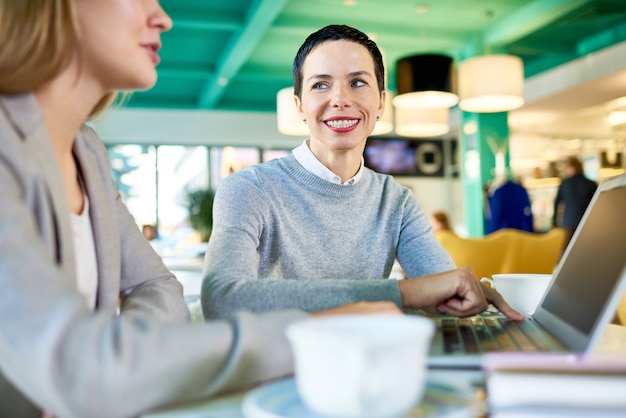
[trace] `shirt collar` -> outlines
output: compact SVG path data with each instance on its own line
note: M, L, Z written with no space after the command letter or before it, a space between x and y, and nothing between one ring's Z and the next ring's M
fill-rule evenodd
M325 180L333 183L347 186L356 184L361 179L363 171L364 161L363 156L361 159L361 163L358 172L352 178L348 179L343 183L341 183L341 178L334 173L320 162L310 149L308 145L308 140L305 139L302 144L293 150L293 154L296 159L303 167L317 176Z

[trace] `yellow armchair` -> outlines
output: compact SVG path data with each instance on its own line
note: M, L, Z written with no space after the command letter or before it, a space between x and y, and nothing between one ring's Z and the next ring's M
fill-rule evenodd
M490 276L497 273L552 273L560 258L564 237L563 230L556 228L544 234L530 233L514 229L502 229L481 238L463 238L449 231L439 231L434 234L458 266L469 266L473 268L478 278Z
M626 295L625 295L619 305L617 311L617 316L619 320L620 324L626 326Z

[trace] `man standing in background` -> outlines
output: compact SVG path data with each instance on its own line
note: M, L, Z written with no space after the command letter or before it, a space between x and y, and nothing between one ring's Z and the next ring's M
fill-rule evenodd
M561 226L565 231L565 236L563 250L566 248L577 226L581 219L597 188L597 183L585 177L582 163L578 157L571 156L566 159L566 177L562 182L557 192L554 205L553 226L559 226L557 220L561 218Z

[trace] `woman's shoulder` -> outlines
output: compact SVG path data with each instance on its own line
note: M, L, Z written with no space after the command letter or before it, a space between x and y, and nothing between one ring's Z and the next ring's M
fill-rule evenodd
M365 168L365 173L369 177L371 182L375 185L379 185L380 187L385 189L386 192L391 192L396 193L402 195L412 194L410 188L398 182L392 175L379 173L369 168Z
M277 159L266 162L252 165L230 174L223 179L219 187L220 189L224 189L246 191L251 191L255 189L259 190L263 188L263 184L280 177L282 170L280 161Z
M33 94L23 94L21 95L0 95L0 161L17 177L26 177L31 174L40 172L42 168L40 162L39 154L47 155L53 151L47 139L47 135L43 125L43 119L36 100Z

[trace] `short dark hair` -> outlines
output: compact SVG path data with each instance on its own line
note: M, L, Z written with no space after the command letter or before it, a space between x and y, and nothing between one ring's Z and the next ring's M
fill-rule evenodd
M566 160L566 166L572 168L575 174L584 174L584 170L583 165L581 161L578 157L574 156L569 156Z
M369 51L374 63L375 74L379 92L385 91L384 80L384 65L382 55L376 43L369 38L366 34L352 27L345 25L329 25L309 35L299 49L294 59L293 66L294 94L301 98L302 88L302 67L306 58L314 48L323 43L330 41L343 40L353 42L362 45Z

